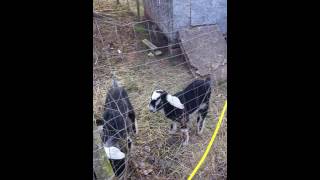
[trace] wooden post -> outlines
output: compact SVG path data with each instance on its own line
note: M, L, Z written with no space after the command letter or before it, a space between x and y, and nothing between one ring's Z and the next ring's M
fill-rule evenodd
M98 6L100 9L100 0L98 0Z
M130 5L129 0L127 0L127 6L129 12L130 10Z
M152 23L151 26L152 31L154 36L156 40L155 40L158 44L159 40L158 35L157 28L156 24Z
M134 34L134 41L135 49L138 49L138 43L136 35L135 26L135 24L132 25L132 26Z
M109 179L113 176L114 176L112 168L110 162L103 153L104 153L104 149L102 148L101 150L102 145L101 138L96 125L95 120L93 123L93 169L95 178L99 180Z
M149 18L147 14L147 10L146 12L145 7L146 3L145 0L143 0L144 13L144 17Z
M151 31L150 26L150 22L148 20L147 25L149 35L149 39L152 43L153 42L152 39Z
M136 0L137 12L139 22L140 20L140 0Z
M123 45L121 38L118 34L118 29L117 25L114 25L116 37L117 40L120 44L120 48L119 48L122 52L120 52L120 56L122 61L124 60L124 57L122 53L123 53L124 50Z

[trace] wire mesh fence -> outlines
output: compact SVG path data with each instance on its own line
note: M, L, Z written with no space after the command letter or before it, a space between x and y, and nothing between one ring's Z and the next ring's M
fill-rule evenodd
M94 11L106 16L94 18L93 29L93 89L94 93L93 100L94 109L93 122L94 141L93 146L93 167L94 171L93 178L100 179L185 179L192 170L208 142L212 130L215 126L223 102L227 97L226 93L227 85L222 84L213 88L207 120L202 137L196 135L196 120L190 122L190 142L188 146L182 146L183 137L180 133L168 134L171 125L166 116L174 111L164 114L158 113L154 114L150 113L148 108L153 90L163 89L167 92L173 94L181 90L198 78L193 76L184 58L185 52L172 55L168 51L168 47L175 45L168 42L163 34L176 32L164 32L152 29L150 24L158 22L146 20L137 21L135 14L131 13L132 6L137 5L132 3L133 0L121 1L119 6L115 0L95 0L94 5ZM214 152L210 153L206 167L201 170L195 178L200 179L226 179L227 171L226 155L227 121L225 117L220 132L217 137L217 142L214 146ZM127 92L129 97L116 98L111 101L116 104L127 99L132 103L133 109L124 106L125 111L121 111L121 107L111 108L106 107L106 98L112 86L112 77L114 77ZM120 155L119 151L105 147L106 129L115 131L112 137L117 142L115 148L125 154L125 159L110 159L110 154ZM135 112L136 125L133 123L126 124L124 130L109 123L116 120L128 122L128 115L131 111ZM163 51L163 55L156 56L153 51L142 43L142 39L146 39L158 45L159 49ZM118 111L118 114L108 119L104 118L104 114L107 110L112 111ZM128 129L135 125L138 130L137 134L128 131ZM97 120L103 120L102 124L97 125ZM203 94L199 94L190 101L198 98ZM116 136L119 134L126 134L123 136ZM201 34L198 38L207 34Z

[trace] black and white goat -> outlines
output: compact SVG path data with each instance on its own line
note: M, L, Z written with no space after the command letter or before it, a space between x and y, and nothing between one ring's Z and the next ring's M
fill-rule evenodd
M105 110L103 116L103 120L97 120L96 122L98 126L102 127L102 139L104 148L107 156L110 161L114 171L117 176L121 175L125 167L125 152L129 152L132 145L132 141L130 137L133 133L137 133L137 126L135 118L135 113L133 108L131 104L127 93L124 88L119 86L117 82L114 79L112 82L112 88L108 92L105 103ZM122 139L126 142L125 146L121 146Z
M194 113L197 113L197 133L200 134L202 133L206 115L207 115L209 107L209 102L211 94L211 81L210 76L204 80L196 80L187 86L184 90L172 95L163 90L155 90L152 94L151 100L149 104L149 110L152 112L161 111L165 113L166 117L172 120L169 134L175 133L177 128L176 122L179 122L181 126L181 131L184 136L184 140L183 145L187 145L189 140L189 134L187 124L189 120L189 116Z

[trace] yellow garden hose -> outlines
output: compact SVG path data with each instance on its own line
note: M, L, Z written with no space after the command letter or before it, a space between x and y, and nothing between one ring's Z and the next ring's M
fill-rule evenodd
M214 132L210 141L204 153L199 162L193 171L188 178L188 180L191 180L194 176L206 158L211 148L217 134L220 128L222 121L223 118L226 110L227 108L227 100L226 100L221 114L218 122Z

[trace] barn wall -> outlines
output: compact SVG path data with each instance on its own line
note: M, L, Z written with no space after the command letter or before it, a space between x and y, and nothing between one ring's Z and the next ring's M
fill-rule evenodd
M227 32L227 0L173 0L173 18L174 20L173 29L177 31L180 29L187 28L191 26L210 25L214 24L218 24L219 27L223 34Z
M191 0L172 0L173 2L173 29L174 31L178 31L180 29L188 28L190 25L190 16Z
M152 21L155 21L160 30L164 32L171 32L173 31L172 10L172 0L145 0L144 3L145 15L149 17ZM171 35L174 33L168 33L166 37L171 38Z
M191 0L191 26L205 25L214 24L218 24L219 28L222 33L226 33L227 29L227 0Z
M158 22L157 24L160 29L164 32L171 32L166 35L169 39L174 40L177 38L177 34L172 32L175 31L193 26L207 25L218 24L219 28L222 33L227 33L227 0L146 0L144 1L146 15L154 21Z

